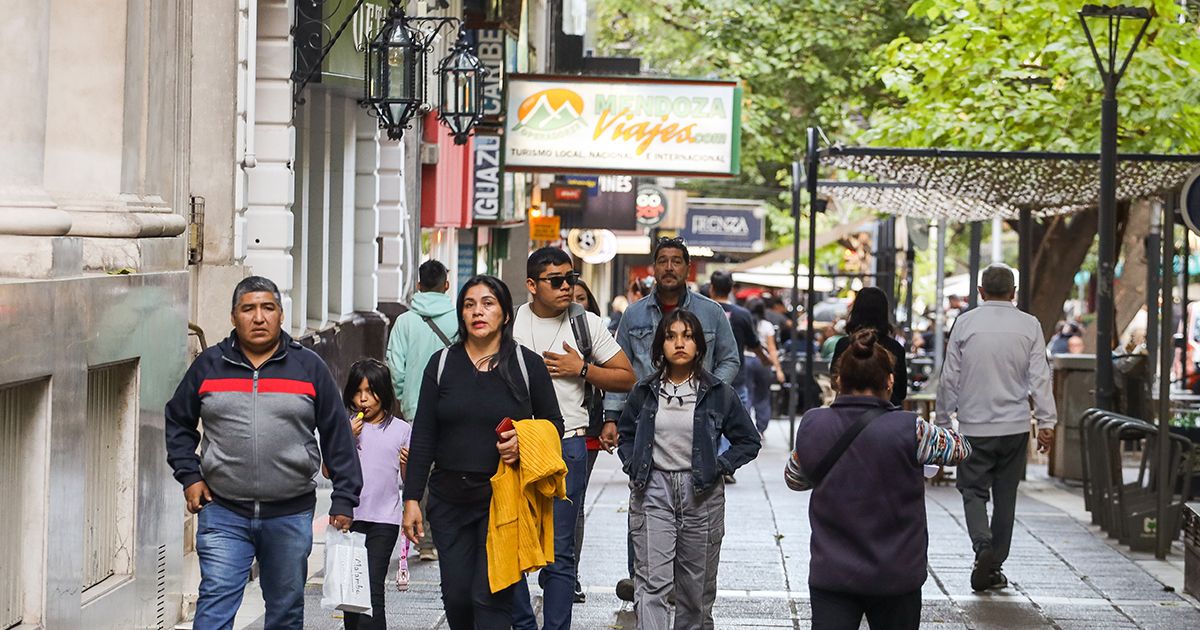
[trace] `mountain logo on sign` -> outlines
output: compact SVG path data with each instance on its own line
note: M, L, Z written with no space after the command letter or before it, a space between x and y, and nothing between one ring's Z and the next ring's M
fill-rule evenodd
M564 137L587 125L583 118L584 101L576 92L567 89L555 88L538 92L526 98L521 104L517 112L518 124L512 128L514 132L522 132L537 138L550 139Z

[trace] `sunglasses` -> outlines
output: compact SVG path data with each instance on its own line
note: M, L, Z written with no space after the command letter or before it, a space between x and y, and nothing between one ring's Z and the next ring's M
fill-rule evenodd
M687 244L685 240L681 237L667 237L659 237L656 243L656 248L661 248L665 246L670 247L675 247L686 250Z
M537 278L538 281L545 281L549 283L554 290L561 289L565 281L568 286L573 287L579 283L581 275L577 272L573 272L565 275L559 275Z

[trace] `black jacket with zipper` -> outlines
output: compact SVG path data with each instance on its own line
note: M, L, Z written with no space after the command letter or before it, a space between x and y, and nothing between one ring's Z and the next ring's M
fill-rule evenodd
M165 409L165 432L167 455L175 477L185 488L198 481L205 481L217 502L245 516L264 518L300 513L315 507L315 477L323 458L334 484L329 514L351 516L363 484L357 452L341 394L322 358L283 333L276 353L255 370L239 348L235 332L226 339L202 352L192 364ZM203 420L203 437L197 428Z

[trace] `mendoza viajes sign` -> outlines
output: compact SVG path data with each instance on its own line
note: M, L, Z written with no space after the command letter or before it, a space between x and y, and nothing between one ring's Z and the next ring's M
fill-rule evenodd
M764 248L765 208L757 203L747 204L738 204L734 203L707 205L694 204L690 199L686 222L679 235L690 245L706 246L719 251L760 251Z
M736 82L672 80L621 77L597 78L512 74L507 79L507 91L505 169L519 171L608 174L725 177L736 175L739 170L741 90Z

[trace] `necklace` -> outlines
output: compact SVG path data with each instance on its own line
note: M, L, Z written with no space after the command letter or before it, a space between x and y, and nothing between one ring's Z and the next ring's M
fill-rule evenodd
M673 402L679 406L684 406L688 398L696 394L690 386L691 381L690 377L682 382L677 384L668 377L665 382L671 386L672 391L669 394L665 389L662 391L668 405L672 404Z
M560 321L560 325L555 333L546 349L539 351L537 348L538 344L536 340L534 323L536 318L540 319L533 311L532 306L528 306L529 318L529 324L530 335L529 340L533 350L540 356L553 348L555 340L560 336L567 321L566 312L559 316Z

